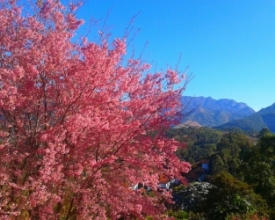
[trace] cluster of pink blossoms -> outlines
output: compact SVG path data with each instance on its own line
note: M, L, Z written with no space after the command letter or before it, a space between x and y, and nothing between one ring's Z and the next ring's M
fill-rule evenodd
M19 7L16 1L0 1L0 153L1 157L0 186L0 219L37 219L104 219L135 218L142 219L149 215L156 219L163 219L163 199L169 199L170 192L157 193L153 196L147 196L139 191L133 191L129 186L145 180L156 190L160 174L164 174L172 178L180 178L180 174L189 171L190 165L179 160L174 154L180 143L165 137L165 131L178 120L180 107L179 98L183 89L174 89L173 84L182 82L177 72L169 70L165 73L148 73L144 78L144 73L150 67L136 60L130 60L127 65L122 65L122 59L125 54L126 48L124 39L116 39L109 45L106 40L99 44L87 41L82 44L73 43L72 38L81 22L75 17L73 4L66 8L57 1L39 0L36 6L32 4L33 11L21 13L24 8Z

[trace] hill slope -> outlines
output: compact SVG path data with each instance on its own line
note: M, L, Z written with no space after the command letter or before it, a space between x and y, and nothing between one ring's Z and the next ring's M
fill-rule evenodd
M264 128L268 128L271 132L275 132L275 102L274 104L266 108L261 109L260 111L254 114L239 120L232 121L216 128L223 129L228 129L237 128L250 132L258 132Z
M234 120L240 119L253 114L255 111L244 103L239 103L233 100L228 99L224 99L216 100L209 97L208 98L202 97L196 97L184 96L180 99L184 107L182 111L183 115L185 116L182 122L184 123L187 121L192 121L206 127L213 127L221 125Z

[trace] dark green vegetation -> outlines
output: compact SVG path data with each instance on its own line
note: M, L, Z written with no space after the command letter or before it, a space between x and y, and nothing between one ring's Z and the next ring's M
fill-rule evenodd
M201 159L205 157L208 157L215 153L217 148L217 144L221 139L223 135L223 132L214 130L209 128L202 128L188 127L190 128L173 129L169 131L168 132L168 136L172 138L172 137L178 140L182 143L186 143L187 147L178 151L178 155L180 158L193 164Z
M264 129L257 133L256 137L250 137L240 132L222 132L217 130L206 128L183 128L170 130L167 136L177 138L179 141L187 143L187 148L178 151L178 156L192 163L193 169L186 177L189 181L188 186L177 188L173 191L175 205L171 205L169 214L177 219L220 220L247 219L266 219L275 220L275 135L271 133L268 129ZM209 165L203 168L205 164Z

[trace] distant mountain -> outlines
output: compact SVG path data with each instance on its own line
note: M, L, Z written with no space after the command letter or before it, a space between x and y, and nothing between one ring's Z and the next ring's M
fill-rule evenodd
M246 117L255 113L255 111L244 103L239 103L233 100L228 99L224 99L216 100L210 97L207 98L203 97L197 97L183 96L181 99L183 106L182 112L184 116L182 123L190 122L190 121L206 127L214 127L222 125L228 122Z
M230 129L237 128L250 132L258 132L264 128L268 128L271 132L275 132L275 102L274 104L266 108L261 109L260 111L256 113L244 118L239 120L231 121L221 126L220 126L216 128L223 129Z

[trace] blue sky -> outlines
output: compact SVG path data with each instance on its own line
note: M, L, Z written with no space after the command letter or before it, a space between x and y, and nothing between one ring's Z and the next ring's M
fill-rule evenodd
M194 78L188 85L184 95L211 97L215 99L228 98L240 102L244 102L257 111L274 103L275 99L275 0L269 0L185 0L88 0L78 12L78 18L83 18L86 23L80 30L79 34L82 34L92 18L100 21L97 26L93 26L89 36L90 41L96 39L96 31L102 28L105 20L105 28L112 33L112 37L121 37L132 18L138 14L132 25L134 29L129 39L134 38L128 48L129 53L135 52L137 58L143 50L144 45L148 42L141 59L153 65L152 70L165 70L167 66L175 67L180 59L179 70L184 71L188 65L188 73L192 73ZM134 32L139 29L137 36Z

